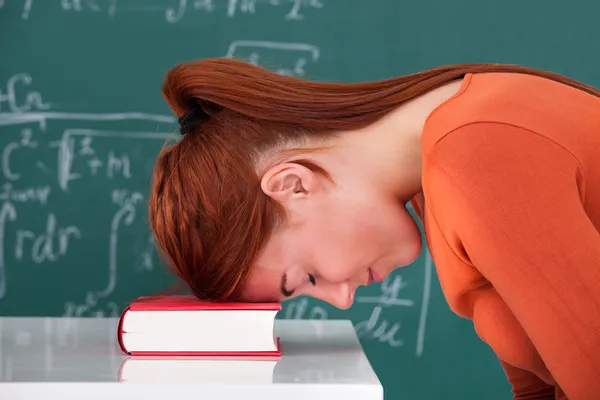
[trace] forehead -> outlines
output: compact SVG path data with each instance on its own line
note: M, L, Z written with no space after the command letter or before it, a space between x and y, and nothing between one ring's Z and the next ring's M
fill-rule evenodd
M281 290L281 281L283 274L287 271L294 261L293 248L287 240L289 233L287 232L278 231L273 233L254 261L252 265L250 273L246 281L242 295L244 300L253 302L272 301L280 301L286 299Z
M258 264L254 264L244 287L242 295L245 301L254 302L280 301L286 299L281 292L281 279L285 270L282 268L274 268L276 267L267 268Z

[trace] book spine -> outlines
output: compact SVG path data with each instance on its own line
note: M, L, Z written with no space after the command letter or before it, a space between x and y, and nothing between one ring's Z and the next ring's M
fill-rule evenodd
M130 308L128 307L126 308L125 308L120 317L117 329L117 340L122 351L127 354L131 354L126 349L123 342L123 323L125 315L129 312Z

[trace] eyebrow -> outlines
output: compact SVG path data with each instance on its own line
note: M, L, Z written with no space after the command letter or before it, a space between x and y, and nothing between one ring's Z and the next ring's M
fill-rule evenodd
M286 288L287 275L288 274L284 273L281 278L280 290L282 294L286 297L288 297L292 296L295 290L288 291Z

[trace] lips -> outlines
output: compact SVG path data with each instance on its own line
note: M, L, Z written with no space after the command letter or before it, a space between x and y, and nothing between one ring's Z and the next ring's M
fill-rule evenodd
M373 280L373 278L372 273L370 267L368 270L368 281L366 285L367 286L371 284Z
M370 275L375 282L383 282L384 280L384 278L382 277L373 270L371 269L369 269L370 273Z

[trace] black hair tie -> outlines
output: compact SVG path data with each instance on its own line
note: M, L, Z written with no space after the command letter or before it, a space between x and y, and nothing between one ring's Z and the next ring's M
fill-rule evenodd
M193 107L193 108L177 120L180 125L180 134L184 135L210 118L210 115L205 112L199 107Z

